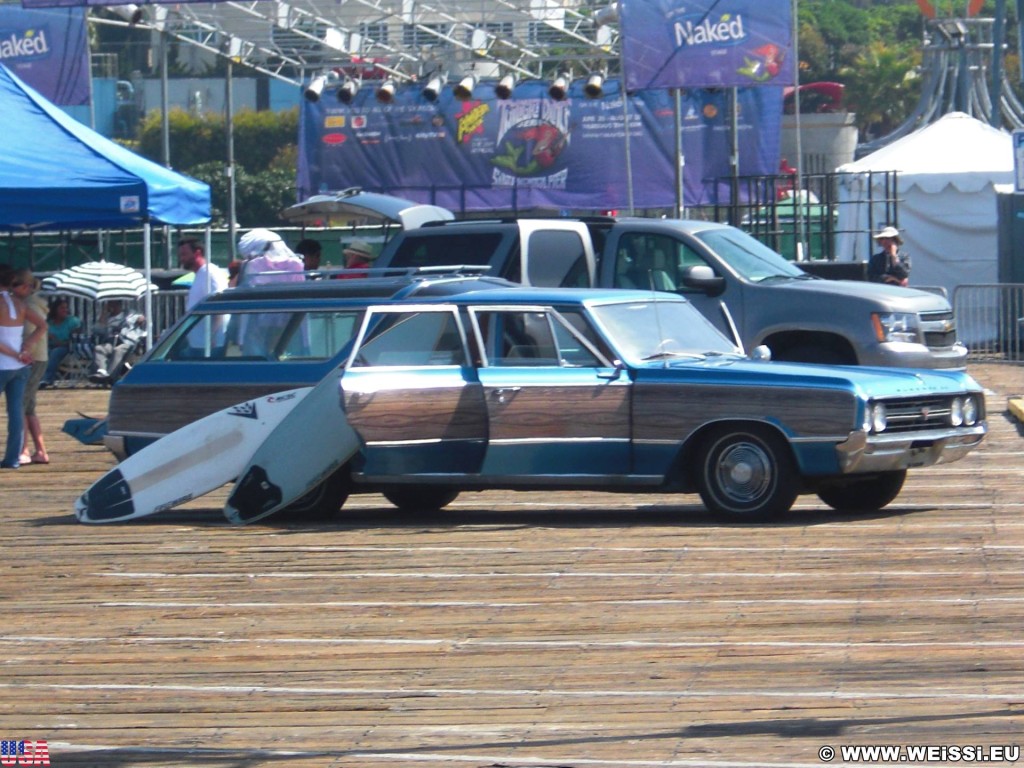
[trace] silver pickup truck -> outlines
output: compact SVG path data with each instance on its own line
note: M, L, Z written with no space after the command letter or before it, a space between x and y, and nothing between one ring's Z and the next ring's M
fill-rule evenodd
M965 369L968 349L958 341L954 313L947 299L933 292L858 281L815 278L736 227L706 221L596 217L592 219L515 219L436 222L401 232L387 243L375 267L424 267L454 264L487 267L490 275L536 286L641 288L678 293L689 299L713 324L748 351L765 344L775 360L944 369Z

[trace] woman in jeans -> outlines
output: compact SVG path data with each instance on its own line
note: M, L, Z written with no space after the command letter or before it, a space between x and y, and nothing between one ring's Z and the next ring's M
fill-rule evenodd
M0 267L0 388L4 392L8 418L6 448L0 468L18 468L23 444L25 419L23 398L32 360L30 349L47 331L46 317L27 306L24 299L32 289L32 285L17 277L13 270L5 265ZM22 338L26 319L34 324L35 330L26 338Z

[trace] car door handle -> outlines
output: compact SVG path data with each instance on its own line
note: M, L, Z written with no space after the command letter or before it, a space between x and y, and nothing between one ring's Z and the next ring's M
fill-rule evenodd
M520 387L495 388L491 393L491 399L500 404L504 404L511 401L520 390L522 388Z

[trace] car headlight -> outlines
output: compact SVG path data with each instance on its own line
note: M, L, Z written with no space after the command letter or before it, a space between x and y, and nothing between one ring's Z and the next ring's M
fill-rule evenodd
M882 403L871 403L868 406L865 416L865 429L870 432L881 433L886 429L887 423L886 406Z
M965 398L963 405L963 424L967 426L973 426L977 421L979 417L979 409L977 399L969 396Z
M961 426L964 422L964 401L959 397L955 397L951 403L949 420L951 425L955 427Z
M904 342L917 343L919 336L919 323L918 316L913 313L872 313L872 319L877 339L881 342Z

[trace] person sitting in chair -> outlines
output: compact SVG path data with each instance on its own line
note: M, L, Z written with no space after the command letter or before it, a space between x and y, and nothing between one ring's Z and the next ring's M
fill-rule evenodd
M146 319L143 315L126 308L121 300L111 300L105 305L97 322L98 327L95 332L94 365L95 369L89 378L90 382L101 384L112 384L125 373L125 362L128 355L133 352L146 335Z

